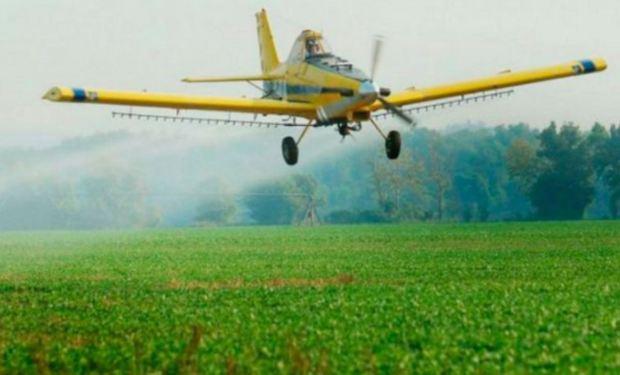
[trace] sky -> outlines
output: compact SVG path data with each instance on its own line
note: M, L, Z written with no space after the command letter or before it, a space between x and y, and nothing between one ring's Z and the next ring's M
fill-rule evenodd
M285 59L296 36L305 28L322 31L335 52L365 70L369 69L373 36L379 34L385 37L384 51L376 78L379 84L395 92L410 86L422 87L497 74L501 71L535 68L586 58L603 57L610 67L603 73L520 87L512 98L421 115L416 117L421 127L438 128L469 121L495 125L525 122L534 127L545 127L552 121L574 121L588 129L596 120L607 125L619 122L618 101L620 94L620 50L617 39L620 34L620 0L585 1L569 0L432 0L344 1L322 0L305 1L263 0L226 1L220 0L110 0L106 1L64 0L2 0L0 5L0 146L47 147L64 138L122 129L132 131L179 135L211 142L238 142L239 138L254 139L278 149L282 136L298 134L290 129L272 131L261 129L217 128L193 125L167 125L113 119L110 114L116 107L50 103L40 99L49 88L59 85L138 91L169 92L218 96L260 96L260 92L245 83L189 85L179 81L186 76L221 76L255 74L260 71L254 14L262 8L267 9L281 59ZM318 131L314 138L329 139L329 143L314 144L316 152L326 152L326 147L339 144L337 133ZM370 127L360 137L360 142L378 138ZM386 121L385 128L399 128L396 122ZM312 133L303 142L312 143Z

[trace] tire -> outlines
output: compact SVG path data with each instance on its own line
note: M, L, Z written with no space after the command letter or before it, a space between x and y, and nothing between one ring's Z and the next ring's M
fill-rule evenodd
M386 139L386 143L385 144L387 157L392 160L397 159L400 153L401 147L401 134L397 131L390 131Z
M299 154L297 145L294 139L290 136L284 138L282 142L282 152L285 162L289 165L294 165L297 163Z

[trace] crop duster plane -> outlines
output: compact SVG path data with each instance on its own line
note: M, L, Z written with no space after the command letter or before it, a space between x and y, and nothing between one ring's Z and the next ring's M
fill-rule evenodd
M306 119L298 126L296 122L279 125L304 127L297 139L287 136L282 140L282 152L286 163L293 166L298 162L298 147L308 130L313 127L335 126L343 137L361 129L363 123L369 122L385 140L386 155L390 159L398 158L401 146L401 137L397 131L390 131L386 136L375 120L387 114L394 116L408 124L414 124L407 106L454 97L464 99L466 95L478 93L491 93L504 88L549 80L577 76L606 70L607 64L603 59L590 59L574 61L563 64L518 72L506 72L490 77L424 88L411 88L392 94L390 89L378 86L374 79L382 47L381 39L377 39L374 44L370 74L368 75L348 61L332 53L321 33L305 29L297 38L286 61L281 61L277 52L266 11L262 11L256 14L262 74L256 75L216 78L187 78L182 81L190 83L231 82L263 82L261 99L231 98L117 91L64 87L54 87L43 97L49 101L167 108L233 112L285 116L295 119L299 118Z

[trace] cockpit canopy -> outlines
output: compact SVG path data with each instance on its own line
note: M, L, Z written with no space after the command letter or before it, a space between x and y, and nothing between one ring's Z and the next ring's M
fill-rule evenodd
M296 39L287 62L290 66L303 63L328 72L339 75L362 82L369 79L365 73L355 67L348 61L333 54L329 45L320 33L308 30L306 30Z
M297 38L288 59L288 63L295 64L314 57L326 57L332 55L332 51L327 42L320 33L308 30L306 30Z

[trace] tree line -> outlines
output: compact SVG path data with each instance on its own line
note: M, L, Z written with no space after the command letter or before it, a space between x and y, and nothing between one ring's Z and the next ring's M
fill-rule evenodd
M420 128L403 134L403 151L398 161L387 160L381 147L356 148L345 150L310 166L301 166L287 177L232 187L225 177L217 178L198 167L188 172L178 170L174 178L166 175L175 169L163 170L147 160L146 164L134 165L130 158L119 158L116 163L102 162L73 173L64 169L65 163L103 144L125 144L140 136L124 133L73 139L49 150L3 150L0 156L0 230L41 229L99 229L202 225L284 225L302 222L309 211L316 209L322 221L330 223L363 223L431 221L470 222L477 221L617 219L620 213L620 127L596 124L586 131L571 122L559 125L552 123L540 131L524 124L490 127L471 124L443 131ZM178 181L178 185L191 187L191 198L175 199L173 204L152 193L179 176L191 176ZM178 161L179 165L199 165L198 160L211 160L196 149L189 149ZM60 160L51 171L41 172L40 163Z
M574 123L566 123L560 126L552 122L546 129L539 130L520 124L490 128L482 126L468 126L458 130L443 132L426 129L417 129L404 136L403 153L397 161L386 160L381 149L359 151L316 166L311 172L313 202L321 202L325 220L332 223L435 221L470 222L532 220L618 219L620 203L620 128L614 125L608 128L597 123L588 131L583 131Z

